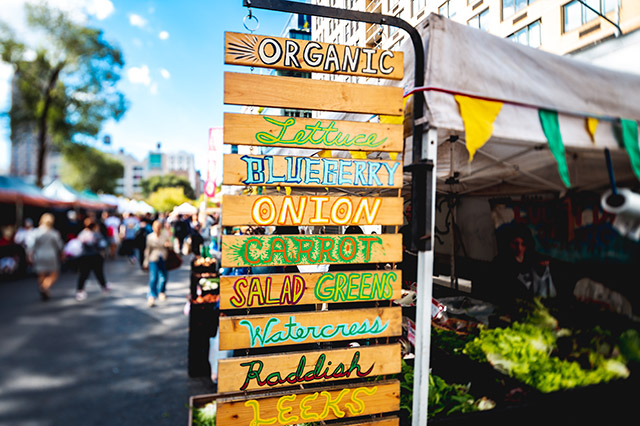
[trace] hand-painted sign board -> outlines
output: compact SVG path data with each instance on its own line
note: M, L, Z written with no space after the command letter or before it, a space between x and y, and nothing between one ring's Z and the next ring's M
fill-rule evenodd
M337 226L346 225L403 225L402 199L398 197L332 197L319 195L301 196L273 196L269 195L251 196L224 195L222 202L222 226L229 226L254 225L252 226L291 225L298 226L324 224Z
M220 276L220 309L231 309L302 305L328 303L339 303L401 299L401 270L387 270L385 271L358 271L314 273L256 275L238 276Z
M365 235L361 234L337 235L320 235L223 235L222 240L222 252L221 267L263 266L310 265L327 264L391 263L402 261L402 234Z
M350 310L284 313L280 314L237 316L224 316L220 318L219 328L220 336L220 350L229 350L251 348L259 348L308 343L320 343L324 342L400 336L402 332L402 315L400 307L387 307Z
M403 79L403 53L391 51L335 44L320 43L313 41L239 33L225 32L225 63L232 65L242 65L256 67L265 67L282 70L294 70L304 72L316 72L381 78L398 79Z
M251 356L220 359L218 366L218 392L230 392L247 391L259 389L266 390L280 387L349 379L364 379L380 375L395 374L401 372L401 353L399 343L388 345L366 346L352 348L289 353L274 355Z
M224 72L224 104L315 110L320 110L369 114L403 115L403 95L401 87L381 86L337 82L291 77L258 75L254 74Z
M403 183L402 167L399 161L388 161L286 156L228 154L224 156L223 183L229 185L289 186L296 187L351 187L371 189L396 188L401 188Z
M401 152L403 148L403 126L398 124L327 120L278 116L267 116L261 115L224 113L224 142L230 144L295 148L387 152Z
M217 409L216 422L218 426L255 425L285 425L309 423L337 419L346 419L361 416L398 411L400 403L400 383L396 380L371 382L315 389L299 389L295 390L225 398L217 399Z

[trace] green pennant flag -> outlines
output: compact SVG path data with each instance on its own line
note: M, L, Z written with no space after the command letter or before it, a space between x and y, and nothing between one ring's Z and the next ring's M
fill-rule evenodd
M567 189L571 186L569 177L569 173L565 155L565 151L560 130L557 111L539 109L539 117L545 135L548 141L549 147L556 160L560 176Z
M640 150L638 130L638 123L634 120L620 119L620 126L614 134L618 137L618 141L626 150L630 158L631 166L636 176L640 181Z

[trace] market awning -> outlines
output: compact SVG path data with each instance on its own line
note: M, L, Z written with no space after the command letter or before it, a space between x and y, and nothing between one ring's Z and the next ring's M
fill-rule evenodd
M76 190L56 179L43 188L42 192L47 196L68 203L72 205L89 209L93 209L100 210L108 207L109 206L105 203L96 195L83 194L82 192Z
M57 199L47 196L36 186L27 182L20 178L15 176L0 176L0 202L9 203L15 203L20 202L24 204L45 207L49 207L58 203Z
M425 120L431 128L438 128L438 190L446 192L487 194L541 191L565 191L569 180L571 188L594 189L606 186L609 180L603 150L610 148L617 180L638 184L630 163L634 150L639 154L636 135L635 147L625 146L621 136L622 121L633 126L640 118L640 76L597 67L565 56L559 56L513 42L433 14L418 26L422 34L426 53L425 87L417 88L425 96L427 108ZM484 131L491 138L475 152L472 162L467 144L474 127L476 136ZM415 92L413 65L406 63L403 84L407 93ZM564 182L559 172L563 148L567 166ZM407 42L403 45L406 61L413 59L412 46ZM550 140L553 118L557 117L557 141ZM560 151L548 149L555 141ZM410 145L404 155L410 158Z

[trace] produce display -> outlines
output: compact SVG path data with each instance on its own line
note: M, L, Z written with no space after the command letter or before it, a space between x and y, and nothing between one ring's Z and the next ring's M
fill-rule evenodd
M490 363L495 369L545 393L581 386L586 386L628 377L630 373L625 363L625 359L606 339L606 333L602 330L592 330L589 339L583 339L584 332L557 328L558 322L549 313L540 302L536 300L534 308L525 318L524 322L515 322L509 327L489 329L485 328L480 329L479 335L465 345L463 352L473 360Z
M202 407L193 409L193 420L192 422L193 426L216 426L216 402L210 402Z

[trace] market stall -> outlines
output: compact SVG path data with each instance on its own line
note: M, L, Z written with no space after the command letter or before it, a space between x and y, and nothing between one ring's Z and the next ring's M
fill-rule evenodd
M608 148L617 185L637 189L640 173L637 122L640 118L640 77L612 71L526 47L456 23L433 14L418 26L422 34L427 58L424 87L413 87L412 67L405 65L407 72L403 81L406 93L425 97L425 142L438 148L427 158L435 163L435 226L432 235L435 251L433 271L451 277L451 288L433 286L433 296L440 302L449 297L444 314L432 321L429 371L450 383L468 384L473 400L487 396L496 404L494 409L475 414L471 404L459 404L448 416L433 412L431 393L429 415L436 424L467 424L478 422L497 424L522 423L612 422L631 415L631 395L637 387L638 318L621 303L614 303L612 293L622 294L634 302L634 274L619 282L639 255L637 242L619 234L623 228L614 216L602 211L598 201L611 184L604 151ZM497 253L496 235L513 224L523 225L532 232L536 247L552 265L556 286L568 290L568 299L553 298L497 304L482 300L506 291L495 264L490 263ZM601 287L581 279L596 280L592 273L617 275L617 288L608 288L612 279ZM495 310L485 322L470 314L472 309L486 305ZM471 294L455 288L459 274L471 281ZM418 284L417 292L432 292L432 276ZM405 145L405 165L411 160L411 145ZM541 324L534 320L542 311L548 322ZM596 292L609 292L606 297L594 297ZM405 138L409 127L405 118ZM624 353L630 345L637 349Z

